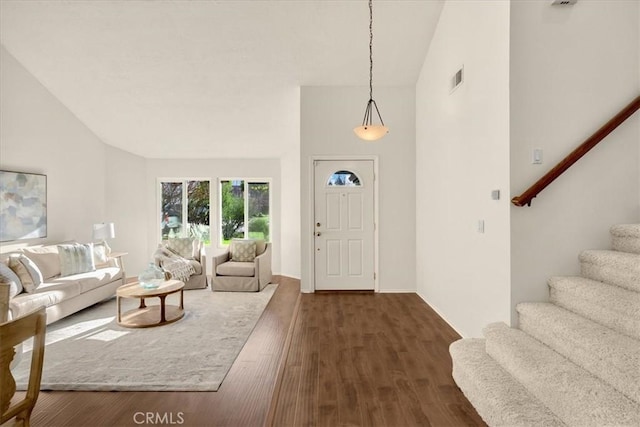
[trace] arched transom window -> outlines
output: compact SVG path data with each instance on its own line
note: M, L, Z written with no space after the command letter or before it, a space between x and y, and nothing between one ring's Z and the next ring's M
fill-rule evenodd
M358 176L354 172L346 170L340 170L333 173L329 178L327 182L327 186L361 186L361 182Z

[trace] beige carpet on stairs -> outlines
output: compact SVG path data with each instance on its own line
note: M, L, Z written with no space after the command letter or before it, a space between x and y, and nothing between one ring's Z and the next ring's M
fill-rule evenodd
M452 344L450 348L453 364L453 378L484 420L491 426L520 426L563 425L579 427L640 426L640 224L623 224L611 227L611 250L584 250L579 256L581 276L567 277L553 277L549 279L550 296L549 303L522 303L517 307L520 318L520 329L511 328L502 323L491 324L484 329L485 339L463 339Z

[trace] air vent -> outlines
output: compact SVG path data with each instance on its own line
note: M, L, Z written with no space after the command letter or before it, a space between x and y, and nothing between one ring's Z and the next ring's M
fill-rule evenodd
M454 75L451 80L451 91L455 90L455 89L463 83L464 77L464 67L461 67Z
M563 6L576 4L575 3L578 1L576 0L553 0L552 3L552 5L558 5Z

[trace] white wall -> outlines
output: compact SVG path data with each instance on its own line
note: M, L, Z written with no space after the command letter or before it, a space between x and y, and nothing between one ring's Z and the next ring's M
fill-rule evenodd
M281 211L281 274L290 277L301 279L300 208L300 148L297 144L291 150L282 156L280 161L281 169L282 194Z
M511 194L518 195L589 136L640 93L639 68L638 1L592 0L582 1L571 7L553 7L547 2L529 2L515 1L511 3ZM547 280L550 276L576 274L579 270L577 256L581 250L591 248L606 248L610 246L609 227L614 224L640 221L639 158L639 113L634 116L534 199L531 207L511 207L512 306L522 301L546 301L548 297ZM530 160L533 147L544 149L544 165L532 165Z
M509 321L510 306L509 219L509 2L450 2L445 5L416 87L416 177L417 293L463 336L481 336L481 330L486 324L496 321ZM464 83L451 93L450 82L454 74L464 64ZM498 202L490 198L493 189L501 190L501 198ZM484 220L485 230L483 234L477 232L478 220Z
M105 221L107 212L105 200L106 184L106 146L20 64L1 46L0 51L0 148L0 169L47 174L47 220L48 236L44 239L2 244L2 250L10 250L16 247L75 239L86 242L91 240L92 223Z
M379 287L381 292L415 291L415 233L414 228L416 211L414 199L415 189L415 93L413 87L374 87L374 96L385 122L390 128L389 134L377 142L366 143L358 139L351 129L360 124L368 98L368 87L302 87L301 92L300 204L301 208L301 287L304 292L312 292L314 283L310 276L311 234L309 226L313 223L310 196L310 159L314 156L335 156L376 155L379 160L379 174L378 178L379 192Z
M111 146L106 145L106 166L106 220L114 222L116 237L111 245L112 249L129 253L123 259L124 266L127 276L134 277L144 270L149 262L146 220L147 220L147 193L153 189L147 189L146 176L146 159Z
M206 248L208 257L223 251L217 243L219 238L218 221L218 178L271 178L271 220L270 224L273 247L272 258L272 269L275 275L281 273L281 242L280 238L281 222L281 175L279 159L196 159L182 160L148 159L146 171L146 212L145 221L147 228L148 259L152 260L152 255L160 240L157 208L159 203L157 198L158 178L199 178L211 180L212 245ZM211 267L210 263L207 267L209 274Z
M281 213L280 217L281 225L281 274L290 277L301 279L300 212L300 88L296 87L283 95L289 98L288 104L291 109L288 115L288 120L295 125L287 129L295 129L295 133L286 136L288 141L280 155L281 193Z

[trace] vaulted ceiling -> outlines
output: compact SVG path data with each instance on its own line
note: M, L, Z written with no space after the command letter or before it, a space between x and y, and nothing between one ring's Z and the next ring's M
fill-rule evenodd
M180 158L277 157L298 141L299 86L339 86L368 85L368 5L366 0L242 1L87 1L23 1L1 0L0 5L0 43L81 121L106 143L148 158ZM444 0L388 1L374 0L374 86L414 85L428 49Z

